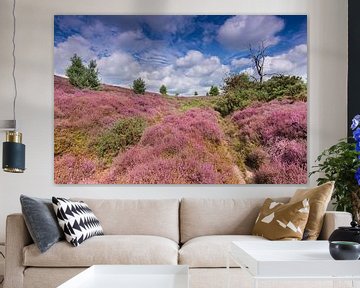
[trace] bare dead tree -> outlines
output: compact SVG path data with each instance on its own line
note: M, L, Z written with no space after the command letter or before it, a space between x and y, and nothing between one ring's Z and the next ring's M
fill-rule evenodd
M253 48L251 44L249 44L249 46L250 56L253 62L253 65L257 73L258 77L258 79L253 76L251 77L253 78L257 81L259 81L262 85L264 77L264 76L268 75L264 72L264 67L266 56L267 56L266 51L269 46L265 45L263 40L258 46L257 48Z

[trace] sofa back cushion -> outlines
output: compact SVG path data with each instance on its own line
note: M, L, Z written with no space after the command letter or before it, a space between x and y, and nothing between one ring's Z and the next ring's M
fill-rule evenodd
M208 235L247 235L251 234L254 224L264 200L263 198L257 199L205 199L185 198L181 200L180 211L180 231L181 243L184 243L189 240L196 237ZM282 198L281 201L288 202L288 198Z
M110 199L81 199L77 198L73 200L80 200L85 202L93 212L99 220L105 235L150 235L166 237L178 243L179 241L179 222L178 218L179 208L179 199L142 199L138 200Z

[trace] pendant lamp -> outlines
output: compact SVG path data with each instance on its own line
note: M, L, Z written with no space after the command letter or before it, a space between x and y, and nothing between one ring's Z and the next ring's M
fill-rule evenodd
M3 143L3 150L2 167L5 172L16 173L23 173L25 169L25 146L22 142L22 133L17 131L16 118L16 108L17 90L17 86L15 74L16 68L15 44L16 26L16 17L15 12L16 4L16 0L13 0L13 7L12 11L13 21L12 50L13 65L12 74L14 88L13 109L13 120L4 120L0 121L0 130L6 131L6 139Z

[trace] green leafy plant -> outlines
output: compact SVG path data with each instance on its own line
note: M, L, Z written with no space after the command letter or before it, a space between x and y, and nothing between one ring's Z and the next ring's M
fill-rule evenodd
M133 91L137 94L144 94L146 90L146 86L145 82L142 78L138 78L133 81L133 87L132 85Z
M347 142L345 138L343 140L327 149L320 154L317 159L318 165L313 166L314 170L310 174L320 173L320 177L316 180L319 185L330 181L335 181L335 186L332 198L334 202L336 210L341 211L347 211L352 213L355 219L359 220L357 215L359 211L356 208L356 203L354 203L354 192L358 197L360 194L359 185L354 175L360 167L359 157L360 153L355 150L356 144Z

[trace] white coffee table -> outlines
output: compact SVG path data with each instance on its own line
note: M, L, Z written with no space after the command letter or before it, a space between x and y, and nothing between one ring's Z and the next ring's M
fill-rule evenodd
M57 287L60 288L141 288L189 288L188 266L180 265L94 265Z
M229 254L228 265L229 270L229 260L232 259L242 268L248 272L247 274L252 278L252 283L253 287L258 287L260 280L315 280L319 281L326 280L332 280L333 285L340 280L349 280L351 284L350 287L360 287L360 260L350 261L339 261L333 260L329 252L329 245L328 241L285 241L239 242L232 242Z

